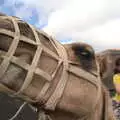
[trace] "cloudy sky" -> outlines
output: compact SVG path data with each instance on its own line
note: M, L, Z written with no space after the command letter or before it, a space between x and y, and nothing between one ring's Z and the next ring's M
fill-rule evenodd
M14 15L19 17L31 24L32 24L41 29L42 29L49 34L53 36L58 40L63 43L69 43L75 41L85 42L93 46L96 51L99 51L111 48L120 48L120 0L0 0L0 11L9 15Z

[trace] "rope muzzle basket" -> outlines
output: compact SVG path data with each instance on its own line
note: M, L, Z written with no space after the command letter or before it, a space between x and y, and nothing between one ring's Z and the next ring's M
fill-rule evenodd
M11 63L17 66L26 71L27 75L26 73L25 79L21 87L18 91L15 91L9 88L2 84L0 84L0 91L6 91L16 96L19 96L30 102L45 102L44 104L46 109L54 110L56 106L56 105L62 96L64 90L67 82L69 78L69 74L71 73L79 77L86 77L85 79L96 86L98 90L98 95L96 99L96 102L94 106L96 105L99 98L99 93L101 90L100 85L101 83L97 81L97 80L96 76L90 74L89 72L85 71L79 67L78 67L68 60L68 56L66 51L64 47L57 41L48 36L47 34L39 30L35 30L37 29L31 25L27 24L30 27L28 28L33 32L29 34L33 34L35 39L34 40L25 36L26 35L21 34L20 26L19 25L20 23L25 24L26 24L26 23L19 19L19 18L8 16L3 16L0 16L0 19L5 20L7 20L11 22L13 27L14 27L14 31L9 30L5 28L0 28L0 34L11 37L13 38L10 46L9 47L7 52L0 51L0 57L2 60L0 66L0 78L2 79L3 76L8 69L11 64ZM32 58L32 62L29 64L15 56L15 53L17 49L20 42L25 42L23 43L30 45L28 46L33 46L36 48L34 52L34 57ZM38 94L36 95L34 99L32 99L28 96L23 93L28 89L28 88L33 81L34 83L34 75L36 75L45 80L45 82ZM43 57L43 53L45 53L53 60L57 61L55 67L55 68L51 73L51 74L47 72L38 66L39 61L41 61L41 57ZM41 42L42 38L39 36L44 36L52 47L53 47L54 51L53 51ZM59 79L55 79L60 69L62 69ZM40 78L38 82L41 80ZM55 86L52 85L55 84Z

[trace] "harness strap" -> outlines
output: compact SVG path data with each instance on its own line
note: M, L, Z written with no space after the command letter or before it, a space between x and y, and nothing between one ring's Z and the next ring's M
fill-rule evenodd
M95 85L96 86L98 86L98 81L95 76L94 76L88 72L82 69L78 66L79 67L72 65L70 65L68 71L72 73L77 76L87 80L89 82Z
M19 42L20 34L19 28L18 25L14 19L14 18L9 16L9 17L11 20L13 24L15 29L14 38L12 43L6 55L6 56L2 62L0 66L0 78L1 78L7 69L10 63L10 61L15 52L16 49ZM1 19L9 19L5 17L4 17Z
M64 47L56 41L55 42L56 44L58 49L57 50L59 54L63 61L62 60L63 64L63 69L62 73L61 78L58 83L54 91L54 92L50 97L45 105L45 107L46 109L55 110L56 105L60 99L62 95L68 79L68 71L67 73L68 67L68 61L66 60L68 60L66 51Z
M33 78L34 72L36 68L40 57L42 52L42 49L39 38L33 27L30 25L31 28L35 36L35 37L37 44L39 44L37 48L36 52L32 61L32 63L30 67L25 80L23 84L21 89L19 90L17 94L21 93L28 87L31 82Z

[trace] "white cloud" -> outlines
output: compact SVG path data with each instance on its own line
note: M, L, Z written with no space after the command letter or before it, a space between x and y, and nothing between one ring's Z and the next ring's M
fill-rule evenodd
M93 46L96 50L100 50L110 48L120 48L120 0L16 0L18 1L13 0L9 0L8 4L16 4L16 2L20 2L23 3L23 7L22 5L21 10L22 11L16 10L16 15L23 16L28 15L25 13L30 11L23 12L27 9L25 8L36 8L37 12L39 16L39 20L38 24L48 20L48 25L42 30L44 30L50 34L57 37L57 39L73 38L72 39L72 40L76 41L82 40L80 41L85 41ZM28 18L31 14L29 12Z
M74 40L79 41L80 41L80 39L83 41L85 41L90 44L98 51L102 49L115 48L120 48L120 18L118 19L111 20L102 25L94 26L94 27L83 32L77 32L71 35Z
M50 34L54 34L58 36L71 36L73 40L85 41L92 45L96 50L98 50L110 48L120 48L120 6L120 1L118 0L83 0L71 0L71 2L63 9L57 10L56 12L52 13L48 20L48 26L45 26L47 27L43 29Z

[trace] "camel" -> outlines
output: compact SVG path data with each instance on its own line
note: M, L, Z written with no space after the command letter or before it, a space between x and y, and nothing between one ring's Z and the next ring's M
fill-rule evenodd
M100 78L99 71L99 67L97 64L94 51L90 45L83 43L62 44L41 30L37 29L33 26L25 22L19 18L12 16L8 16L0 13L0 91L7 93L9 95L21 98L30 104L38 108L38 119L41 120L41 116L40 111L44 111L52 120L115 120L112 110L112 107L108 92L102 83Z
M118 49L108 49L104 51L102 51L96 54L96 58L100 67L100 75L102 80L105 85L109 90L113 90L114 88L113 81L112 81L114 73L115 66L116 60L120 58L120 50Z

